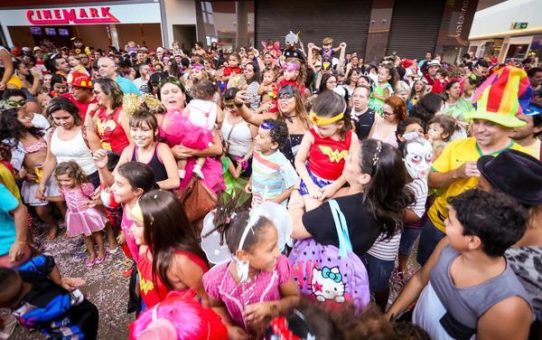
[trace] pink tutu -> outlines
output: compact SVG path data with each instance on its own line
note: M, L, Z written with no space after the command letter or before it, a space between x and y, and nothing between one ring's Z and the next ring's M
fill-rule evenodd
M66 236L73 237L81 235L89 236L93 233L104 229L107 222L107 218L95 208L87 208L86 203L90 198L95 189L91 183L85 183L78 187L71 189L66 189L62 188L61 191L64 196L67 206L66 219L67 231Z
M162 137L166 139L168 144L171 146L180 144L189 148L200 150L206 149L213 140L212 132L196 125L190 122L186 116L185 117L181 111L168 111L164 116L161 129L162 133Z

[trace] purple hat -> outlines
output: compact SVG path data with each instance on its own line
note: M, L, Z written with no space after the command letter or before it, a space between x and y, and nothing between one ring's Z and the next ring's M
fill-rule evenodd
M480 157L477 163L478 168L484 178L490 183L492 187L496 188L512 197L522 204L531 206L542 204L542 163L534 157L519 151L510 149L504 151L495 157L489 155Z

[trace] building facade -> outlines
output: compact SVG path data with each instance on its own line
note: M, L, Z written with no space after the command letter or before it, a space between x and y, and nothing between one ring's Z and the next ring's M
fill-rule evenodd
M274 0L224 1L178 0L118 0L97 2L81 0L19 0L9 5L0 5L0 20L5 45L36 45L41 40L48 39L57 44L69 44L69 36L80 36L88 46L103 48L110 46L122 47L131 40L149 47L170 46L175 40L189 49L197 40L206 45L216 42L226 49L242 46L261 46L262 41L277 40L283 43L284 37L290 30L298 34L303 43L313 42L319 46L324 36L334 37L336 46L343 41L347 43L349 52L356 52L369 62L393 53L410 58L423 58L426 52L440 53L446 61L452 62L468 48L468 35L478 0L419 0L414 2L394 0L345 0L334 2L322 0L300 1Z
M512 1L506 1L484 9L477 12L475 16L472 29L469 38L469 51L473 53L478 57L491 56L496 56L499 62L504 62L511 59L515 59L519 60L524 59L529 51L535 52L538 57L542 57L542 1L538 0L516 0Z

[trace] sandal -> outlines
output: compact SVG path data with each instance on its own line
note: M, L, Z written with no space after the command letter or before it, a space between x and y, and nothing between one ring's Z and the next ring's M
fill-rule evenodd
M89 257L85 262L86 266L90 268L94 266L96 263L97 258L96 258L92 260Z
M95 261L94 262L95 265L98 265L102 263L106 260L106 255L105 253L103 257L97 257Z

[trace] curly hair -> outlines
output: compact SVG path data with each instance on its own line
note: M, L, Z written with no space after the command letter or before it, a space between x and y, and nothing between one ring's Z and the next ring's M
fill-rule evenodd
M88 179L79 165L74 161L70 161L66 162L62 162L58 164L55 170L55 177L57 178L62 175L66 175L75 181L76 186L79 186L84 183L88 182Z
M282 120L269 119L265 119L262 125L266 124L267 126L271 126L270 132L270 136L273 143L277 143L280 150L284 145L286 145L289 134L288 129L286 123Z
M405 101L400 97L396 95L392 95L385 100L385 104L390 106L395 114L396 114L398 121L401 121L407 118L408 112L407 114L407 109Z
M482 244L482 251L487 255L491 257L498 257L503 256L506 250L522 238L525 232L528 215L526 209L518 204L517 202L507 195L499 192L487 192L477 189L472 189L449 199L448 202L455 212L457 219L463 228L463 235L470 235L479 237Z
M455 119L449 116L445 115L435 115L427 124L428 128L431 124L438 124L442 127L443 131L443 134L447 137L443 137L444 142L448 142L454 133L458 128Z

